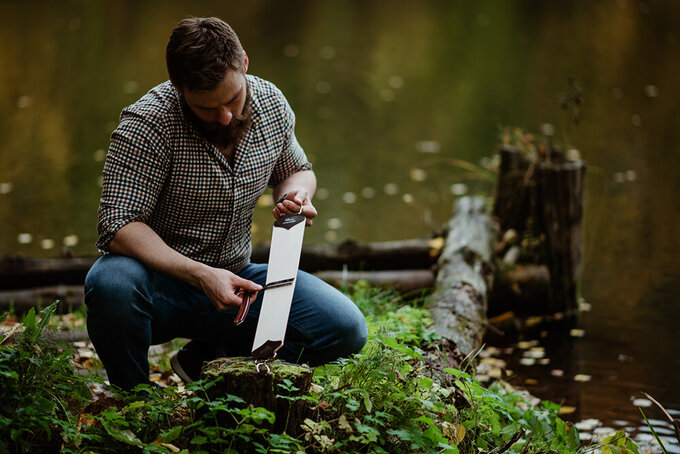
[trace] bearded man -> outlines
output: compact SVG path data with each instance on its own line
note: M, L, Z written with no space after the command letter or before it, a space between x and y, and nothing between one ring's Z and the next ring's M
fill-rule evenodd
M181 21L171 34L165 55L170 80L153 88L137 102L122 111L119 126L113 131L103 173L103 188L98 215L99 249L104 253L90 269L85 283L88 332L112 384L126 390L149 382L148 348L179 337L191 340L170 361L176 373L186 382L198 379L202 363L220 356L246 356L250 353L262 299L261 287L266 281L267 265L250 263L252 214L258 200L268 186L273 188L275 217L301 212L309 226L318 213L312 203L317 179L295 135L295 116L283 94L271 83L247 73L248 57L231 27L218 18L192 18ZM358 352L366 342L367 331L365 319L354 303L341 293L309 273L298 272L284 346L278 353L278 358L318 365ZM239 288L253 292L253 303L243 324L232 323L242 300L236 293Z

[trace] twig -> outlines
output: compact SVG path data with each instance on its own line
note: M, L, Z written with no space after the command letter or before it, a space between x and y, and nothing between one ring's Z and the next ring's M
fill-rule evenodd
M520 428L511 438L507 443L500 447L495 448L484 454L500 454L509 450L511 446L517 442L524 434L524 430Z
M520 454L526 454L527 451L534 434L536 423L537 425L538 419L539 418L536 418L532 427L532 429L530 433L526 443Z
M680 443L680 420L674 419L660 403L648 394L646 392L642 392L646 397L658 406L665 415L671 424L674 426L676 437Z

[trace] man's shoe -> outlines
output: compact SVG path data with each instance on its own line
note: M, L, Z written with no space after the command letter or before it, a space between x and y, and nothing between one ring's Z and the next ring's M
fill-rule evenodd
M173 371L177 375L186 383L194 382L200 379L201 369L204 361L189 348L190 343L176 352L171 358L170 363Z

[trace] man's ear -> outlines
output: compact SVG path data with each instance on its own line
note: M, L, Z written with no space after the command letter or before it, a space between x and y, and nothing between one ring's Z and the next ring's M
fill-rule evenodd
M244 50L244 73L247 72L248 67L249 63L249 61L247 53Z

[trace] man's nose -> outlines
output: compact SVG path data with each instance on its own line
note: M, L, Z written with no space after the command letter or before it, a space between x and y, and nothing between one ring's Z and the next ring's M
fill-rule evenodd
M226 107L221 107L218 111L218 117L217 121L221 124L225 126L227 126L231 121L233 117L233 115L231 111Z

